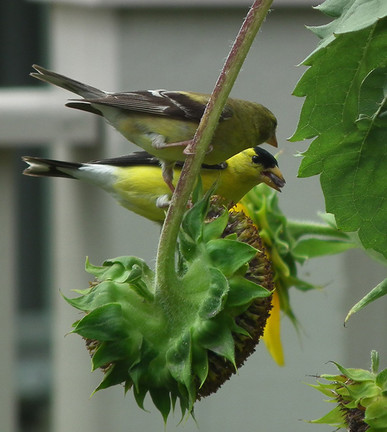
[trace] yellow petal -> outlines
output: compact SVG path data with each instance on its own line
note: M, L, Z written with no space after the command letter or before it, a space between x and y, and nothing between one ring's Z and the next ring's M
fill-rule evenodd
M281 341L280 328L280 304L279 297L277 291L274 291L272 301L273 306L264 331L263 339L267 349L275 362L280 366L284 366L284 358L283 349Z
M236 204L230 209L230 211L237 212L242 212L246 214L247 214L247 211L245 207L240 203L240 202Z

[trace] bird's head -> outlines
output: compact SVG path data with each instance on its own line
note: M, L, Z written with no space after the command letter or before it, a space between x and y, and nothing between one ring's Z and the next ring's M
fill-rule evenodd
M251 161L254 166L261 170L260 173L262 182L266 184L277 191L281 191L281 189L286 183L284 178L278 166L278 163L274 156L264 149L258 146L252 149L254 153L251 156Z
M255 110L254 114L253 119L257 133L257 139L256 144L258 145L265 142L275 147L278 147L278 144L276 136L277 120L274 114L267 108L259 104L255 104Z

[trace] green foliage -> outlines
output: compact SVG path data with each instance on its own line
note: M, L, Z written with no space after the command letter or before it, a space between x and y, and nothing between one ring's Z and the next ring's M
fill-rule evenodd
M298 128L291 140L296 140L317 137L305 153L299 173L302 177L321 174L321 182L326 200L327 210L335 215L338 227L346 231L357 231L365 248L372 248L387 257L387 233L385 229L385 222L387 218L387 183L384 176L387 161L386 98L387 81L386 70L387 60L385 54L387 47L387 19L376 19L370 3L379 4L381 16L387 16L387 2L346 2L347 8L340 7L341 2L328 1L319 9L338 18L329 25L312 29L316 34L324 39L321 44L303 63L310 67L296 87L294 95L306 97ZM357 3L368 6L357 10Z
M369 304L370 303L387 294L387 279L383 281L374 288L365 296L350 309L352 310L349 311L345 320L346 321L355 313L359 311Z
M299 124L292 141L315 138L305 153L299 170L299 177L305 177L320 174L320 180L325 199L327 212L334 214L338 228L346 232L355 232L364 248L373 250L387 258L387 183L385 174L387 163L387 56L387 2L383 0L328 0L317 8L334 19L328 24L310 29L321 39L321 43L304 62L309 68L296 86L294 94L305 98ZM357 310L364 306L364 301Z
M337 404L334 409L320 419L311 421L311 423L321 423L349 430L366 430L370 432L384 432L387 428L387 369L378 373L379 359L378 354L374 351L371 352L371 371L361 369L345 368L335 362L335 364L341 373L340 375L322 375L319 377L325 381L312 386L327 396L333 398L327 402L336 402Z
M325 223L314 223L288 220L278 205L278 194L266 185L262 183L254 188L242 199L241 203L247 214L253 221L259 229L259 233L264 242L268 254L271 258L276 288L281 304L281 309L296 325L297 321L290 304L289 290L292 286L303 291L319 288L320 287L298 278L298 266L311 258L338 253L356 247L347 235L338 230L333 219L327 215L320 215Z

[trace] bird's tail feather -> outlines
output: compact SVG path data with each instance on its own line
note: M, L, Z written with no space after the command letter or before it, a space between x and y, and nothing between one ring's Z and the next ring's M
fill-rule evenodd
M93 99L94 98L100 98L105 96L105 92L93 87L54 72L37 65L33 65L33 69L37 71L30 74L32 76L42 81L47 82L60 87L64 89L77 94L85 98Z
M80 102L81 101L77 102L69 102L65 104L65 106L87 112L102 116L103 116L102 112L93 106L88 103Z
M59 177L76 179L77 178L68 173L68 170L76 170L82 166L82 164L78 163L67 162L41 158L28 156L25 156L21 159L29 165L23 172L24 176L25 175L40 177ZM60 169L66 169L66 172Z

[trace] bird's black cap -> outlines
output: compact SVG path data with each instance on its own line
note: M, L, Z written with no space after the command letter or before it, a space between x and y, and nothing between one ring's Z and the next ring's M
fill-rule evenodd
M253 156L253 162L257 163L262 164L264 168L272 168L279 165L278 164L278 163L274 156L266 150L258 146L257 146L253 148L256 154L256 155Z

